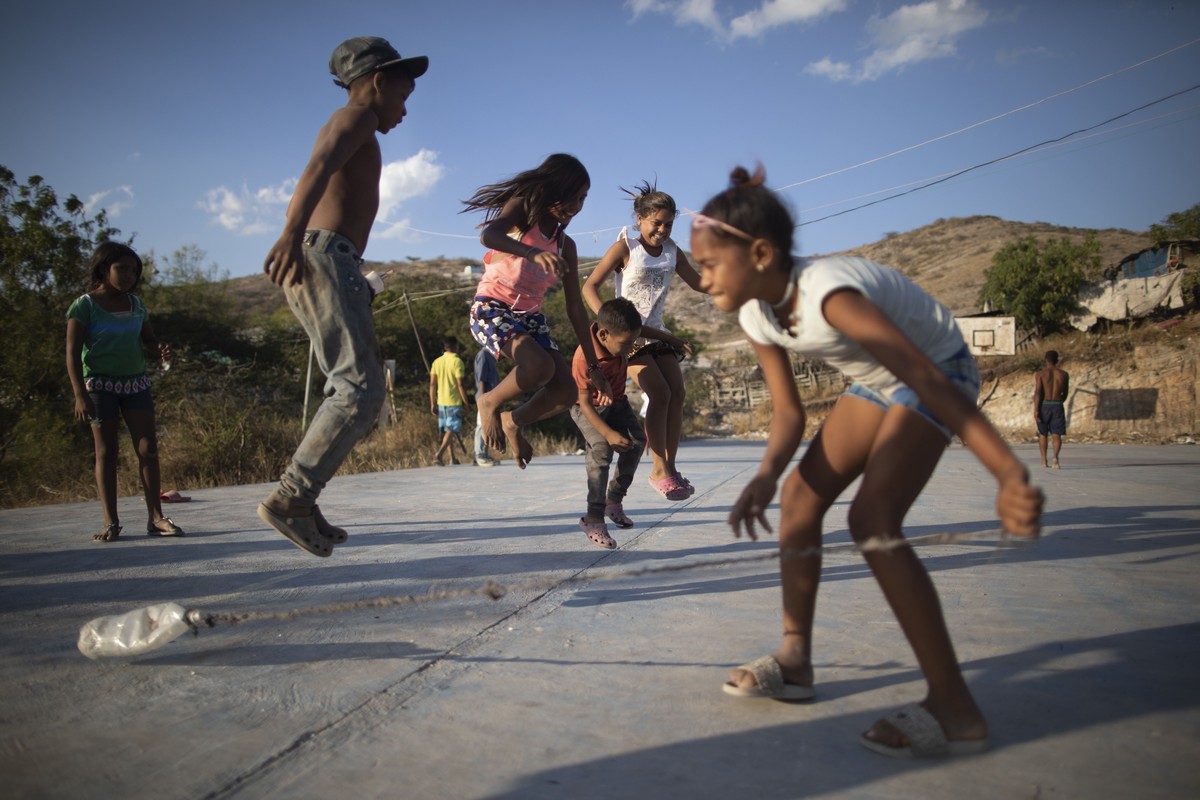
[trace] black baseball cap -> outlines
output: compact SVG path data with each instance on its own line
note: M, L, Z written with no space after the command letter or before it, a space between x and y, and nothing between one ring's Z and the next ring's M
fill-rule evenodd
M335 77L334 84L347 89L355 79L387 67L398 64L403 66L414 80L424 74L428 68L428 58L424 56L402 58L392 45L383 38L368 36L350 38L340 44L333 53L329 62L329 70Z

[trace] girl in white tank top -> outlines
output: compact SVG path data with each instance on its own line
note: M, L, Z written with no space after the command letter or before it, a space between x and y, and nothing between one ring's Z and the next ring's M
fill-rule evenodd
M677 210L671 197L645 182L634 191L624 190L633 197L638 236L633 237L625 227L582 287L582 294L589 307L596 313L602 302L598 289L610 275L614 276L617 296L630 299L643 317L643 336L629 358L628 373L649 399L649 406L645 414L647 438L653 461L649 484L671 502L683 500L694 494L694 487L677 471L676 457L681 436L685 391L679 359L694 352L690 343L671 334L663 324L664 308L673 275L677 274L692 288L700 292L700 278L670 236Z

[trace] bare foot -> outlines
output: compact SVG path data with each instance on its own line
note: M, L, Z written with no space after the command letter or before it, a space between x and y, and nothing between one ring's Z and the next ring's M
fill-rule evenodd
M532 447L523 435L522 427L515 423L510 412L503 412L500 416L503 432L508 439L513 443L514 458L518 467L524 469L532 458Z
M1058 460L1057 459L1053 461L1053 469L1057 470L1060 469L1060 465Z
M507 447L507 443L504 430L501 421L501 413L499 404L490 399L491 392L477 397L477 406L483 431L483 439L490 448L503 452Z

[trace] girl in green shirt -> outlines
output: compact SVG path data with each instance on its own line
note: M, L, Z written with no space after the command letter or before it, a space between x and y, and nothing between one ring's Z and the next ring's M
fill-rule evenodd
M67 311L66 364L75 397L75 419L91 423L95 446L95 476L106 527L92 539L106 543L118 539L122 529L118 519L116 485L119 421L123 416L137 453L148 513L147 534L154 536L182 536L185 532L162 514L154 407L147 375L144 348L155 349L164 364L170 359L170 348L156 339L143 302L130 292L140 283L143 267L140 257L130 247L110 241L98 246L90 261L91 291L75 300Z

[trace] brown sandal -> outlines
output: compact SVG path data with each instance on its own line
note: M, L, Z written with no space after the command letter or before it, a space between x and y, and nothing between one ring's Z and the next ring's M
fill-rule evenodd
M184 530L178 526L169 518L165 517L148 524L147 531L147 535L157 537L180 537L185 535Z
M98 542L110 542L118 540L123 527L115 523L110 523L103 530L92 537L92 540Z

